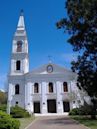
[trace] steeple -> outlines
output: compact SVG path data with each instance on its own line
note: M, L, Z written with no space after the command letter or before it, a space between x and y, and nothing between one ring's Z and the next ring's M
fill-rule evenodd
M28 72L29 70L29 63L28 48L28 41L25 27L24 18L23 11L21 11L19 18L18 24L14 35L12 47L12 51L11 66L11 74L17 75L20 74L20 75Z
M23 10L21 10L19 19L17 27L17 30L25 30L25 29L24 16Z

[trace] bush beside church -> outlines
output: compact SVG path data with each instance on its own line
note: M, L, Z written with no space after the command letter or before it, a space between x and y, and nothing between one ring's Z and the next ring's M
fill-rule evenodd
M91 105L89 105L85 103L85 105L78 107L80 108L75 108L70 111L69 114L70 115L91 115L92 114L92 110ZM96 114L97 116L97 112L96 110Z
M9 115L2 111L0 111L0 129L19 129L20 125L20 124L19 120L17 120L13 118Z
M11 113L10 113L13 118L26 118L31 116L26 110L21 108L22 107L16 106L11 108Z

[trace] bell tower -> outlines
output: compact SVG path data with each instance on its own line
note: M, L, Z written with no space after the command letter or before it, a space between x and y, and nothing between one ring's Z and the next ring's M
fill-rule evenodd
M23 9L20 14L20 15L18 23L15 34L14 35L12 44L12 48L11 63L10 74L13 75L22 75L28 72L29 72L29 63L28 48L28 43L26 31L25 26L24 18Z

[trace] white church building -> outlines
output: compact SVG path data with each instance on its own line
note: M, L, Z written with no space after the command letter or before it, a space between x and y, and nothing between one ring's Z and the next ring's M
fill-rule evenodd
M21 12L15 34L14 35L12 43L12 49L10 65L10 71L8 75L8 107L9 107L17 105L27 110L28 112L33 113L39 113L43 114L52 113L61 113L68 112L73 108L77 107L81 104L82 104L81 96L79 92L79 90L76 85L76 81L77 75L71 71L65 68L51 62L49 62L38 68L34 69L31 71L29 71L29 60L28 41L25 26L23 12Z

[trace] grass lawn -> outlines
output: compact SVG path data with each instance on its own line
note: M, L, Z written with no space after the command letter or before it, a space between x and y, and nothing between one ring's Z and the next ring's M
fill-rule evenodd
M92 120L88 117L78 116L72 116L70 117L78 121L82 124L83 124L91 129L97 129L97 118L96 120Z
M23 129L29 125L35 118L34 115L33 117L27 118L21 118L17 119L19 120L21 124L20 129Z

